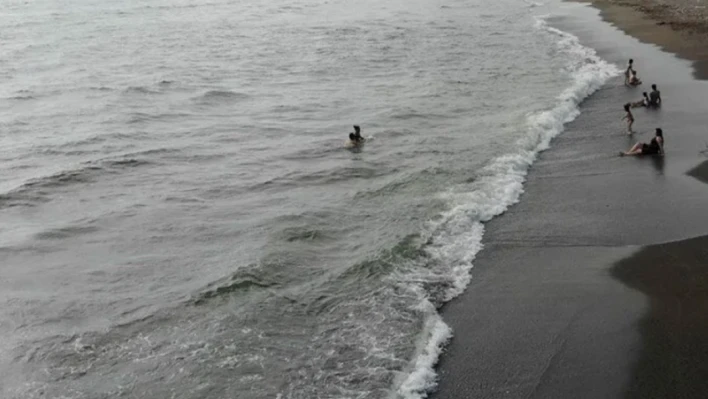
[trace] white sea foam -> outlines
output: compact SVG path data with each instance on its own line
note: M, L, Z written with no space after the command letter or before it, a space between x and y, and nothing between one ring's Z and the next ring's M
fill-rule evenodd
M518 151L494 158L484 167L475 181L464 193L454 190L444 195L453 205L439 220L431 224L431 243L426 249L444 270L451 282L444 299L449 300L463 292L471 278L470 272L476 255L483 247L484 223L503 213L512 205L519 201L528 170L540 152L549 148L551 140L562 132L565 124L575 119L580 113L579 104L611 78L621 72L616 66L601 59L593 49L583 46L576 36L548 26L544 18L538 17L536 27L546 33L557 37L557 50L569 59L566 68L572 78L572 84L558 96L555 106L547 110L530 115L527 120L527 133L517 144ZM451 331L436 312L432 311L426 322L423 337L427 341L421 345L411 367L412 371L397 388L397 394L405 399L425 397L437 385L434 367L444 346L451 336Z
M426 301L426 307L429 307L431 314L426 321L419 345L418 353L412 365L412 370L398 387L397 394L401 397L407 399L416 399L424 396L436 386L436 374L434 368L438 358L444 347L452 335L451 330L443 321L430 302Z

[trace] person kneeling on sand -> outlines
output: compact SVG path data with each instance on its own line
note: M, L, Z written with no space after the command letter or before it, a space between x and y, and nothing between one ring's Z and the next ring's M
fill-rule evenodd
M643 99L639 101L635 102L631 104L632 108L642 107L646 107L649 106L650 102L647 92L643 92Z
M649 106L656 107L660 106L662 102L661 98L660 91L657 90L657 88L656 84L652 84L652 91L650 94L649 102Z
M661 128L656 128L655 137L651 140L649 144L641 142L636 143L631 149L625 152L620 152L620 156L631 155L664 155L664 145L663 132Z

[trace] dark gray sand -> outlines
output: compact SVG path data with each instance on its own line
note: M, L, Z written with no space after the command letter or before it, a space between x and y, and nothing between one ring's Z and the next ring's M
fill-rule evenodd
M569 6L568 16L552 19L550 23L577 34L583 42L599 50L602 57L623 66L629 53L641 62L646 82L656 78L667 101L661 110L635 110L638 132L631 137L623 133L621 105L649 88L627 89L619 77L582 104L583 113L552 144L531 169L521 202L486 226L485 247L474 262L473 279L465 293L442 309L443 317L455 334L439 364L440 383L434 398L708 398L708 344L708 304L708 263L705 249L708 239L693 238L708 235L708 180L708 166L695 167L704 161L706 115L702 104L708 103L708 85L693 79L691 65L602 23L593 9ZM618 157L617 153L638 141L649 141L657 125L666 131L666 157Z
M643 296L608 277L606 266L632 252L625 248L597 247L530 246L499 244L490 244L477 260L478 271L463 297L446 308L444 318L454 328L455 336L440 364L441 379L437 398L598 398L619 397L629 379L632 359L640 350L639 334L633 329L646 306Z

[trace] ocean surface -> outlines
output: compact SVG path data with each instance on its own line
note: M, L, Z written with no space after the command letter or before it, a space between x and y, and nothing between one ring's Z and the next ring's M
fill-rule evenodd
M483 224L519 200L526 172L535 159L579 112L577 104L619 72L572 36L549 26L543 16L553 14L553 4L513 0L360 0L129 0L7 1L0 3L0 308L0 396L4 398L420 398L435 385L434 363L452 332L439 317L437 308L463 291L473 274L473 259L482 246ZM356 123L370 140L359 150L345 149L345 139Z

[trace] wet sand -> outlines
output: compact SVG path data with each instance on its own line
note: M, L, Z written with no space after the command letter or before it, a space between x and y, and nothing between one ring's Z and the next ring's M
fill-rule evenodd
M580 36L582 42L598 50L601 56L622 66L629 54L640 61L642 72L659 83L666 104L658 111L639 109L635 114L638 133L630 137L623 133L621 104L641 95L641 90L625 88L619 76L585 102L582 113L537 161L530 171L521 202L486 225L485 248L474 262L472 283L462 295L443 308L443 318L453 328L454 337L438 364L440 383L434 398L689 398L708 397L708 357L708 254L708 235L708 164L704 155L706 116L702 104L708 103L708 85L695 79L691 65L600 22L598 11L582 6L570 6L565 15L550 19L551 24ZM667 144L665 157L618 157L618 150L629 148L635 141L648 141L655 127L664 128Z

